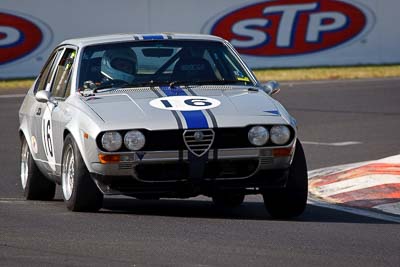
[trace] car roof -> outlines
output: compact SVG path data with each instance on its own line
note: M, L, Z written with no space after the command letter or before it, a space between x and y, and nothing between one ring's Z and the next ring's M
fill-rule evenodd
M59 45L67 45L65 44L74 45L80 47L88 46L89 45L102 44L115 42L149 40L162 40L166 39L181 40L202 40L217 41L222 42L225 40L217 36L202 34L195 34L173 33L156 33L146 34L124 33L116 34L102 35L89 37L70 39L64 41Z

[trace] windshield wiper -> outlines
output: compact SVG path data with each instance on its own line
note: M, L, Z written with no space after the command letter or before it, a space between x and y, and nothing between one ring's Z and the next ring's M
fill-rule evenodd
M120 89L123 88L127 88L140 87L144 86L148 87L156 85L165 85L169 83L167 82L158 82L150 81L150 82L130 83L119 83L107 82L104 84L97 86L96 85L92 86L92 85L87 87L87 88L92 90L93 93L99 92L107 92ZM105 89L110 89L108 90L103 90Z
M99 90L101 91L105 89L112 89L114 90L119 88L115 87L113 86L115 85L103 85L96 87L93 91L94 93L99 91ZM105 91L110 91L108 90L107 90Z
M215 85L238 84L242 84L244 85L248 82L236 80L228 80L222 79L224 80L188 80L166 81L152 81L154 80L143 82L129 83L123 84L118 82L114 83L113 81L106 82L102 84L98 85L90 81L85 82L83 94L90 95L99 92L99 93L103 92L107 92L117 90L123 88L146 87L160 86L165 85L169 85L170 88L173 88L179 85L201 85L210 84Z
M144 82L140 82L127 84L122 86L122 88L139 87L141 86L150 87L162 85L168 85L169 81L155 81L151 80L151 81Z
M244 85L248 82L237 80L228 80L222 79L224 80L200 80L174 81L169 83L169 85L172 89L174 86L181 85L196 85L215 84L219 85L234 84L241 84L245 83Z
M84 84L83 89L79 90L82 95L85 96L91 96L95 94L99 90L108 89L115 90L114 85L110 83L107 83L102 85L97 84L92 81L85 81ZM105 90L108 91L110 90Z

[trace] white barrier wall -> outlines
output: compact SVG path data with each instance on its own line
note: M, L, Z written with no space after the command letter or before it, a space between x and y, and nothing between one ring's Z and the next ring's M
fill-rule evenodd
M343 65L400 63L400 53L398 49L400 41L400 29L395 20L400 8L400 0L277 0L251 1L229 0L60 0L0 0L0 78L28 77L37 75L52 49L64 39L76 37L122 32L180 32L213 34L218 35L232 42L251 68L287 67L329 65Z

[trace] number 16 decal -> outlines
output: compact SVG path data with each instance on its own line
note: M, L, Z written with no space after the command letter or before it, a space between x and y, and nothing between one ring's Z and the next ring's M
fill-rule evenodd
M48 104L43 115L42 120L42 138L44 150L49 165L52 170L54 171L56 170L55 161L54 149L53 136L53 128L51 119L51 115L52 109L55 107L51 104Z
M221 104L218 100L212 98L197 96L173 96L169 97L165 97L156 99L150 101L150 105L156 108L168 110L191 111L209 109L217 107Z

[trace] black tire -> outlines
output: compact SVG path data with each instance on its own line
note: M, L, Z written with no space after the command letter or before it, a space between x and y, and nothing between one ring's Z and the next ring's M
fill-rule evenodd
M221 193L216 193L212 198L213 201L216 206L224 208L234 208L238 207L243 203L245 196L243 193L233 193L219 192Z
M303 213L306 207L308 192L308 179L307 166L304 151L299 140L297 139L294 157L293 161L289 169L288 180L285 188L266 190L263 193L264 203L267 210L272 217L280 219L287 219L299 216Z
M93 212L97 211L102 207L103 195L90 176L90 175L80 153L79 149L71 135L67 135L64 144L62 158L62 185L63 197L68 209L72 211L84 211ZM73 157L71 161L71 156Z
M28 200L52 200L55 195L56 184L48 179L41 173L36 164L33 158L28 144L25 138L26 137L22 137L21 143L20 164L20 173L21 183L25 198Z

